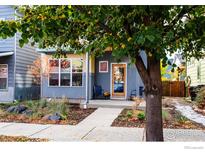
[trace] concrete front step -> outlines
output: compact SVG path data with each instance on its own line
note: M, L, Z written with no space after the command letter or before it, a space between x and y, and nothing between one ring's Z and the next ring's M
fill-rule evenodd
M134 101L124 100L90 100L87 106L89 108L100 108L98 107L105 108L118 108L122 109L123 108L132 109L134 106ZM145 108L145 102L142 102L138 107L138 109L140 109L144 110ZM85 104L81 104L81 107L85 106L83 105Z

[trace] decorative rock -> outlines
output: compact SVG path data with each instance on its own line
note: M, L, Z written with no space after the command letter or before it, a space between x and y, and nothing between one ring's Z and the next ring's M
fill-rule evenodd
M53 121L61 120L61 117L59 113L54 113L53 115L49 116L49 120L55 120Z
M62 119L60 114L58 113L53 113L55 114L50 115L52 114L45 115L42 119L43 120L48 120L57 121Z
M12 113L16 107L17 106L10 106L7 110L7 112Z
M52 115L48 114L50 115L46 115L41 119L44 120L49 120L49 117Z
M30 116L34 113L33 112L32 110L26 110L21 113L28 116Z
M7 109L7 112L14 113L19 113L17 114L21 113L27 109L25 106L21 105L16 105L18 106L12 106Z
M176 104L174 105L176 108L176 110L181 112L181 114L189 119L194 121L198 123L200 123L205 126L205 116L202 115L196 112L197 111L194 111L198 109L193 110L192 107L191 107L187 105L183 105L176 102Z

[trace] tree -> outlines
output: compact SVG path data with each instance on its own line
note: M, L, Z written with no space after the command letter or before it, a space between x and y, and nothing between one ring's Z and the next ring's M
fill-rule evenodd
M171 54L178 50L183 56L188 58L193 57L199 58L203 53L205 33L205 10L204 6L23 6L18 9L23 15L14 23L1 21L0 36L11 36L17 28L21 33L22 39L19 41L22 46L31 39L32 44L38 43L39 47L43 48L50 47L57 47L57 53L61 53L61 48L68 48L73 52L90 52L90 54L103 54L105 48L109 46L112 48L112 54L119 60L125 56L130 57L138 70L145 87L146 111L146 141L163 141L162 114L162 88L160 68L160 59L165 67L168 62L166 54ZM147 65L145 65L139 53L143 49L147 55Z

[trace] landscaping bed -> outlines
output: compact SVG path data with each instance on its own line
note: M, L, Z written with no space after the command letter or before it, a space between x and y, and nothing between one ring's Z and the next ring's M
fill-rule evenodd
M0 135L0 142L48 142L48 140L46 139L34 138L30 138L23 136L10 136Z
M27 123L48 124L63 124L76 125L96 110L95 108L83 109L81 108L77 105L73 106L68 103L56 102L36 101L31 101L29 102L23 102L15 104L14 103L6 104L0 104L0 122L18 122Z
M163 118L163 128L182 129L201 129L205 130L205 127L202 125L194 122L181 115L180 112L176 111L173 107L172 109L169 109L163 110L162 114ZM144 128L145 126L145 119L144 111L140 110L124 109L117 118L113 121L112 126L119 127L133 127ZM140 114L141 116L139 116ZM143 114L144 116L142 116Z

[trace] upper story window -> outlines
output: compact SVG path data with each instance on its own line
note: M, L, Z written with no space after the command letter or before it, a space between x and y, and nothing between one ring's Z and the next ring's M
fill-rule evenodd
M81 59L69 59L64 58L60 59L50 59L49 62L50 69L49 74L49 86L82 86L82 79L83 67L83 63Z
M8 88L8 65L6 64L0 64L0 90L4 90Z

